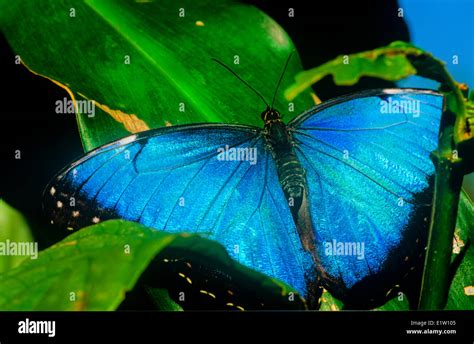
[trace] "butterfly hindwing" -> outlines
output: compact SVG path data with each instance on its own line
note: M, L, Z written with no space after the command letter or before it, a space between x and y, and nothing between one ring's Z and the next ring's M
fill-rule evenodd
M250 127L217 125L205 125L158 129L126 138L93 151L69 167L56 178L46 191L45 203L53 217L54 222L77 229L105 219L120 218L139 222L147 226L170 232L184 232L197 233L222 243L231 256L243 264L287 283L304 295L306 287L305 275L312 265L309 257L302 249L292 217L279 184L275 165L259 129Z
M382 296L408 272L423 249L421 245L426 238L432 192L431 183L435 168L430 159L430 152L436 149L440 117L442 111L443 97L433 92L410 90L383 90L329 102L295 119L289 126L296 145L297 154L305 170L309 191L309 202L317 248L321 259L320 269L329 275L323 283L333 294L349 303L364 303L370 298ZM380 110L389 103L392 109L385 111Z

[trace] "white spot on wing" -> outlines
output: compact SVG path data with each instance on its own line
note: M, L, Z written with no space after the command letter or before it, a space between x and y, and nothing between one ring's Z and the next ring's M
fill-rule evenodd
M132 135L130 136L123 138L125 139L120 140L120 144L125 145L130 143L134 141L135 141L136 137L136 135Z
M400 89L384 89L383 92L385 94L399 94L401 93Z

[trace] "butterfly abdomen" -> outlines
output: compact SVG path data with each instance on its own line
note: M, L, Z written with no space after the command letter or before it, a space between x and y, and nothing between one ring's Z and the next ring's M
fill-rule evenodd
M288 132L285 125L281 121L267 126L267 140L271 147L273 156L277 169L279 181L288 202L288 204L293 214L296 215L302 203L303 198L305 194L306 185L305 172L294 150L291 137Z
M289 152L278 152L284 154L277 154L276 158L276 162L279 180L289 204L290 208L297 212L301 205L305 190L306 181L304 175L304 170L293 151Z
M313 232L307 198L307 185L305 169L303 167L296 154L292 138L285 124L280 121L266 124L265 129L265 136L270 147L276 166L279 182L282 188L297 229L303 248L307 251L311 253L316 262L320 260L316 257L315 247L315 240Z

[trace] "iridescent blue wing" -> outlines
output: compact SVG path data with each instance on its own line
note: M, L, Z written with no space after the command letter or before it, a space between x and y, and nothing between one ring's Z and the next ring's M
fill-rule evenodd
M171 232L183 232L200 233L223 244L231 256L247 266L288 283L304 294L305 290L305 271L312 266L301 247L292 217L279 184L275 165L263 141L260 129L242 126L210 125L200 125L157 129L123 139L96 149L74 163L59 175L46 190L44 203L54 222L63 226L77 228L107 219L121 218L142 223L147 226Z
M395 90L378 90L341 98L322 104L295 119L289 126L296 144L297 154L306 171L313 228L321 264L318 268L324 284L333 294L349 303L355 304L367 302L369 297L376 299L384 296L412 268L417 257L423 250L430 210L429 204L432 196L431 180L435 171L429 155L436 147L443 102L442 95L429 91L399 89Z

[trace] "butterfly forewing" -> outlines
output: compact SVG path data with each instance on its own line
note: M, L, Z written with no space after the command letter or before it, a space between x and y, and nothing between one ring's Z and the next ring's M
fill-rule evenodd
M311 261L301 246L292 217L277 178L275 163L259 129L250 127L215 125L202 125L150 131L134 139L100 148L86 156L59 175L47 191L45 203L55 222L66 227L80 228L108 218L121 218L141 223L159 230L197 233L222 243L232 257L247 266L290 284L304 295L306 288L305 274L312 266ZM67 202L71 197L75 200L73 205Z

